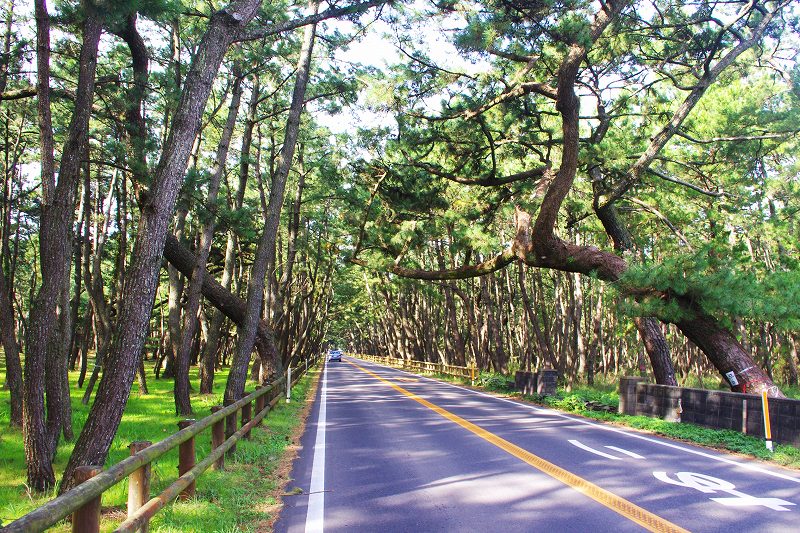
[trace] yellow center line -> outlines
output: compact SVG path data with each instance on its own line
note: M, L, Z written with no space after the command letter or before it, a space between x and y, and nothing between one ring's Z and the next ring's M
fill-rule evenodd
M476 425L424 399L369 370L349 361L346 362L384 383L406 396L412 399L496 446L524 462L600 503L613 511L653 532L688 532L684 529L651 512L576 475Z

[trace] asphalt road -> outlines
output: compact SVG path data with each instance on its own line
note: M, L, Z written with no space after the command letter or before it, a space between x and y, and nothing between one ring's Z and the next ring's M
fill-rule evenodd
M343 363L327 363L287 492L299 487L302 493L284 497L285 506L276 524L276 532L531 532L675 531L714 532L800 532L800 473L682 443L601 424L546 409L484 394L345 356Z

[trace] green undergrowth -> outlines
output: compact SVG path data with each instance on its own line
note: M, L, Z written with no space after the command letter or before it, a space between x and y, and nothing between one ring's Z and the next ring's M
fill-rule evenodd
M513 391L512 383L509 377L498 373L482 372L476 378L475 386L487 391L505 394L517 397L525 401L580 415L589 418L625 426L684 441L733 452L790 467L800 469L800 449L789 445L775 444L773 453L767 450L763 439L731 430L713 429L687 423L678 423L642 416L630 416L617 413L619 402L617 384L612 382L599 383L594 386L574 386L568 391L561 387L554 396L530 395L522 395ZM429 374L438 379L469 386L471 380L440 374ZM782 391L790 398L800 398L800 387L783 386Z
M226 459L226 469L222 472L208 470L197 480L197 498L184 502L177 502L162 509L152 521L150 530L154 532L233 532L260 530L258 523L269 519L270 507L275 504L270 495L278 482L270 477L290 441L290 434L298 421L311 380L307 375L293 388L293 403L280 402L264 421L264 426L253 431L251 441L239 441L234 459ZM130 397L121 423L110 450L106 468L129 456L128 444L138 440L160 441L177 431L177 422L184 417L175 416L172 379L157 380L148 372L149 394L140 396L137 383L133 384ZM9 391L0 389L0 524L5 524L29 512L54 497L54 490L46 494L31 494L26 487L26 473L21 431L9 427ZM104 493L102 503L104 516L102 530L111 531L124 519L127 497L127 481L122 481ZM156 495L177 478L177 448L160 458L152 465L151 494ZM192 394L192 406L197 420L209 415L211 406L221 404L228 371L227 367L216 373L213 395ZM83 390L76 388L77 372L70 372L74 432L77 437L88 415L88 407L81 404ZM65 466L74 442L61 442L53 465L58 479ZM198 461L210 452L210 430L206 430L195 439ZM191 375L192 390L199 390L198 370L193 367ZM68 524L62 524L52 531L70 531ZM4 381L4 368L0 367L0 381ZM249 382L246 391L251 392L255 385Z

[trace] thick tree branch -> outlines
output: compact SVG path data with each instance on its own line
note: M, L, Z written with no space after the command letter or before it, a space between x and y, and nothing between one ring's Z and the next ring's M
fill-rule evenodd
M534 231L538 236L548 236L535 244L541 248L539 255L545 256L551 247L547 242L552 235L561 205L572 187L577 172L579 151L579 100L575 91L575 84L580 65L586 56L589 48L628 3L624 1L612 1L603 5L591 25L589 42L572 44L558 71L558 98L556 106L562 117L562 158L560 168L548 188L536 221ZM552 247L558 247L557 240L553 235Z
M360 13L373 7L380 6L391 2L393 0L371 0L363 2L340 8L332 8L320 13L314 14L277 24L242 32L238 36L236 41L249 41L261 39L305 26L311 24L315 24L322 21L347 15Z

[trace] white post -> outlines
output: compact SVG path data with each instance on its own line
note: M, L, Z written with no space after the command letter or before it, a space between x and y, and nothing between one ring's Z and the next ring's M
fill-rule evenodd
M292 370L290 365L287 369L286 395L286 403L290 403L291 397L291 372Z

